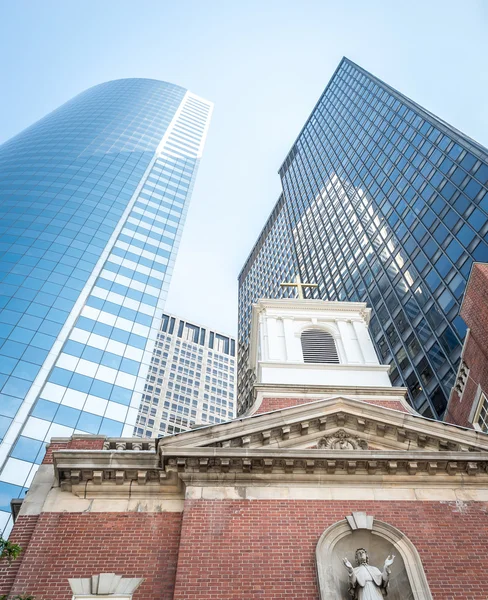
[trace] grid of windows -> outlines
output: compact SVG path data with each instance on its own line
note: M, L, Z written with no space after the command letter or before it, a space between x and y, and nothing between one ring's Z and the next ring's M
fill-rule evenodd
M157 437L186 431L196 426L224 422L233 419L235 415L235 385L236 373L235 356L236 352L235 339L188 322L171 315L163 315L161 329L158 335L145 386L134 434L143 437Z
M238 333L238 372L237 376L238 402L237 413L242 414L252 405L252 388L254 381L253 371L248 367L249 355L249 344L252 304L256 302L261 298L273 298L294 297L293 289L280 287L281 283L294 280L296 270L289 222L283 196L281 196L259 237L239 276L239 291L238 304L239 308Z
M347 59L343 59L280 170L285 201L299 270L302 280L318 282L318 290L306 290L306 296L334 300L366 301L373 309L371 333L382 362L391 364L390 376L394 385L406 385L411 403L427 417L441 417L456 374L465 326L459 315L459 305L473 261L488 261L488 155L486 149L441 121Z
M152 80L131 79L109 82L87 90L2 146L0 153L0 377L0 433L5 436L0 451L3 468L0 475L0 529L7 523L10 513L7 498L23 496L42 458L47 439L79 432L116 435L132 434L162 313L162 309L211 112L212 105L175 85Z

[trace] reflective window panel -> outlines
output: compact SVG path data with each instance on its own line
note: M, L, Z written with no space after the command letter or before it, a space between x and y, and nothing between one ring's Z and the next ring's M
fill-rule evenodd
M302 279L319 284L318 290L307 289L306 297L345 301L365 301L373 310L370 331L381 361L391 365L390 374L393 385L406 386L411 404L424 415L433 418L441 418L455 377L466 327L459 315L459 307L473 261L488 261L488 150L433 115L347 59L343 59L280 169L283 192L279 205L290 232L286 248L278 251L292 254ZM244 300L244 290L251 285L241 273L240 332L248 328L250 299ZM276 273L276 265L261 265L258 275L259 280L272 280ZM243 273L251 273L259 255L250 256Z
M0 439L0 494L22 496L30 484L43 455L46 442L53 436L70 436L73 432L96 433L114 436L132 435L162 317L164 301L211 115L212 104L173 84L148 79L126 79L101 84L85 91L0 147ZM8 526L9 511L1 507L0 527Z
M293 245L291 231L284 196L280 197L251 252L239 276L238 309L238 363L237 384L238 390L237 413L242 414L248 409L252 402L252 389L254 381L253 371L248 368L249 354L249 344L252 304L256 302L261 298L274 298L295 297L292 288L280 287L281 282L294 280L296 272L296 257L292 249Z

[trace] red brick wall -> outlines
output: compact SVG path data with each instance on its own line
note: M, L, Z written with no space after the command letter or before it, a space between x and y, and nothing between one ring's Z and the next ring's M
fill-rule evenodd
M181 522L181 513L44 513L38 517L34 533L26 550L11 591L12 595L27 593L35 595L36 600L71 600L72 595L67 578L87 577L104 572L111 572L128 577L144 577L145 581L134 595L134 600L172 600ZM30 517L19 517L14 529L18 530L21 520Z
M46 453L42 462L43 465L53 465L53 453L57 450L103 450L103 445L104 439L95 437L93 439L87 438L76 438L70 440L68 439L64 442L51 442L46 449Z
M363 401L369 404L383 407L395 410L402 412L409 412L400 401L386 400L379 400L381 399L375 400L365 399Z
M264 398L261 405L258 409L255 414L260 414L291 407L318 401L320 399L318 398Z
M92 439L86 438L75 438L60 442L56 441L49 443L46 449L46 453L42 462L44 464L53 464L53 452L59 450L71 449L86 450L94 450L103 449L104 439L96 437Z
M479 384L486 395L488 392L488 360L485 354L483 345L478 344L474 336L470 336L467 341L464 351L464 361L470 369L468 379L461 400L457 391L453 391L451 395L445 417L446 422L472 428L473 426L469 419L477 393Z
M488 596L486 541L488 537L488 516L485 503L469 503L460 510L455 503L427 502L301 501L261 500L257 501L207 501L187 501L183 521L174 600L245 600L259 598L263 600L319 600L315 562L315 550L318 539L326 528L354 511L365 511L403 531L415 545L421 557L434 600L486 600Z
M95 438L91 439L87 438L73 438L67 447L68 449L79 450L99 450L103 449L105 438Z
M314 554L317 541L325 529L353 511L364 511L395 526L407 535L419 551L434 600L486 600L488 563L486 544L488 533L488 515L486 503L467 503L461 506L445 502L300 501L272 500L249 501L187 500L184 514L175 513L44 513L39 518L19 517L16 530L35 529L18 571L12 594L31 593L39 600L71 600L68 577L85 577L102 572L113 572L129 577L144 577L145 581L134 596L134 600L290 600L319 600Z
M463 360L471 371L461 399L457 391L453 391L449 401L444 421L467 427L473 427L468 418L472 410L479 384L484 392L488 394L488 264L477 263L473 265L461 311L461 315L469 328L470 332L465 344Z
M53 453L54 451L67 449L69 445L69 441L65 442L50 442L46 448L46 452L43 459L42 464L53 464Z
M31 538L38 520L38 514L31 516L26 516L18 518L9 537L9 541L20 545L23 550L20 557L10 563L3 561L0 565L0 594L8 594L14 582L21 565Z
M472 335L478 340L486 340L488 335L488 264L476 263L473 266L460 313L470 330Z
M253 414L261 414L273 411L318 401L320 398L264 398L262 403L258 410ZM403 412L408 412L401 402L388 400L374 399L376 400L364 400L366 403L396 410Z

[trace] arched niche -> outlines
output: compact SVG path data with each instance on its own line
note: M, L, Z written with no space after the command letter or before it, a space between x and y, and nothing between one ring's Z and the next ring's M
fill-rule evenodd
M389 524L377 520L365 513L357 512L328 528L319 539L316 550L316 558L320 595L320 600L338 600L338 598L348 598L348 578L347 571L342 562L343 557L347 557L355 567L355 549L363 547L368 550L370 564L382 570L385 558L390 554L395 554L395 561L391 569L390 582L388 590L388 600L433 600L431 595L420 557L414 545L401 531Z

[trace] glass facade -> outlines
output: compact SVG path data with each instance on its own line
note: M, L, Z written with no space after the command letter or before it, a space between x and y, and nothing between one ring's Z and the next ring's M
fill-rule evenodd
M47 439L79 432L113 435L132 435L161 318L162 309L213 105L180 87L156 80L130 79L104 83L87 90L0 147L0 431L2 442L0 449L0 528L8 527L10 498L23 496L43 456Z
M305 290L306 297L336 300L365 301L374 309L370 330L381 361L391 365L390 375L393 384L406 386L411 404L424 415L434 418L442 417L459 362L465 326L459 315L459 306L473 261L488 261L488 150L436 117L347 59L343 59L279 171L292 240L290 245L302 280L318 282L318 290ZM260 276L265 279L269 274L265 271Z
M252 304L256 302L261 298L277 298L294 297L294 289L279 287L282 282L294 280L297 269L289 218L284 197L281 195L266 223L239 276L238 313L238 361L237 384L238 393L237 406L237 413L242 415L252 403L252 391L254 380L254 372L248 368L249 354L249 345Z
M200 425L206 425L229 421L235 417L236 348L234 339L229 336L189 322L172 315L164 314L150 366L134 434L140 437L157 437L183 432Z

